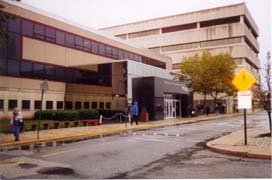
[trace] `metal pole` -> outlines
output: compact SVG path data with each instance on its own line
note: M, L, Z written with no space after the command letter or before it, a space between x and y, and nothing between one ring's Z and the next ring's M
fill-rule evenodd
M37 139L39 139L40 123L41 119L42 106L43 102L44 89L43 91L42 89L41 100L41 106L40 107L39 118L37 132Z
M247 130L246 117L246 109L244 109L244 144L247 145Z

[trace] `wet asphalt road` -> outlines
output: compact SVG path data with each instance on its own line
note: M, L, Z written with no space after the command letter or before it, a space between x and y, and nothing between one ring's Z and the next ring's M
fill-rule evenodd
M251 159L219 154L207 150L203 145L206 141L243 128L243 116L230 118L220 119L177 126L171 126L162 128L158 128L105 137L67 144L57 147L49 147L40 149L39 152L23 151L14 151L1 153L1 160L5 159L10 161L10 163L1 167L1 177L9 179L34 178L36 179L45 178L55 179L112 178L118 179L123 178L215 178L271 178L271 161L267 160ZM248 116L248 127L257 126L267 126L268 122L266 114L262 113Z

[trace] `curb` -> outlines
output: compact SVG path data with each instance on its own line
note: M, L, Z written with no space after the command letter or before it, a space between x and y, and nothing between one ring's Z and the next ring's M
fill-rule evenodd
M253 153L249 152L240 151L230 150L217 147L213 145L211 145L212 141L211 141L206 144L206 146L207 148L212 151L215 152L228 155L238 156L250 158L265 159L270 159L270 160L272 159L272 155L262 154Z
M161 124L148 126L148 125L140 127L135 127L127 129L121 129L115 130L108 132L97 133L81 134L67 136L63 137L63 136L52 138L42 138L38 140L36 139L24 141L15 142L11 142L3 144L0 144L0 152L2 151L6 151L24 149L38 148L42 146L46 146L46 144L56 144L54 145L62 144L66 142L68 142L73 141L73 142L85 140L93 138L98 138L101 136L110 136L119 134L130 130L134 131L138 131L153 128L159 128L173 126L177 126L190 124L209 121L212 120L217 120L218 118L223 119L231 117L240 116L240 112L239 114L235 114L227 116L221 117L214 117L206 119L202 120L204 119L193 120L185 122L174 122L170 124Z

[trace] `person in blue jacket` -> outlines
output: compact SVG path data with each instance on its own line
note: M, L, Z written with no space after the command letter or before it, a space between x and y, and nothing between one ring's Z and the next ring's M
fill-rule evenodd
M137 126L138 124L138 114L139 116L138 107L138 102L136 101L134 101L134 103L130 110L132 116L131 123L132 126L133 122L134 121L135 121Z

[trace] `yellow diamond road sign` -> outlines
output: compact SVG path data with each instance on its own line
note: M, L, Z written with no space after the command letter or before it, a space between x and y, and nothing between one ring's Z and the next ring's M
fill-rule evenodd
M243 69L238 73L239 74L235 76L232 82L232 84L233 84L241 91L245 91L251 88L251 87L256 81L256 79L248 72L244 69Z

